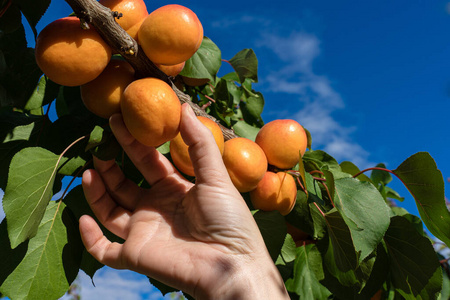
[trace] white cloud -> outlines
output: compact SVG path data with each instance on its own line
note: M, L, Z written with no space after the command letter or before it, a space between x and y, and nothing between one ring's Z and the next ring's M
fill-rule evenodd
M93 284L90 277L83 272L80 271L75 283L79 285L79 289L78 291L82 299L97 299L120 300L124 299L131 300L139 300L144 299L149 300L170 299L170 295L162 296L161 292L152 286L146 276L127 270L117 270L105 267L96 272L93 279L95 286ZM67 295L61 298L61 300L67 300L72 299Z

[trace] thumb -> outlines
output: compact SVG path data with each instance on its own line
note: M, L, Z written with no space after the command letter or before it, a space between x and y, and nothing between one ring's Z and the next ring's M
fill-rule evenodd
M223 162L222 157L211 131L199 121L189 104L182 104L182 111L180 127L180 132L184 141L189 147L189 155L193 165L197 183L217 183L218 179L231 181Z

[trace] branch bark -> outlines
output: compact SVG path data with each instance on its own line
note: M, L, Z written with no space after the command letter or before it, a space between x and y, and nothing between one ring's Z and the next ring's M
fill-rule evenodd
M222 130L225 140L237 137L234 131L219 124L216 119L209 115L197 105L191 101L190 97L178 89L173 83L169 76L156 67L154 63L150 61L135 40L126 33L114 19L119 13L112 11L95 0L64 0L70 5L74 12L81 21L83 27L88 28L92 24L101 36L109 45L115 53L120 53L131 65L135 70L137 78L152 77L159 78L172 86L181 103L188 103L193 109L196 115L207 117L218 123Z

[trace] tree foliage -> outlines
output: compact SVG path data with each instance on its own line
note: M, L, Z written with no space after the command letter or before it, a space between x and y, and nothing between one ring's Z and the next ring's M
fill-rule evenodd
M378 164L369 177L350 161L339 162L323 151L309 149L300 162L290 173L296 177L298 184L297 201L291 213L283 217L277 212L255 211L248 200L269 252L283 277L292 299L368 299L381 290L383 298L429 299L448 298L450 285L448 260L434 248L434 237L450 246L450 216L445 202L443 177L431 156L424 152L413 154L392 171ZM92 277L102 265L94 260L84 248L79 235L77 220L83 214L92 214L79 185L72 183L63 187L63 178L76 179L90 166L93 154L102 159L116 158L128 178L145 187L147 183L122 150L110 131L106 120L98 118L86 110L81 102L79 88L59 86L42 74L35 62L33 49L27 47L21 13L37 36L36 26L51 0L0 1L0 140L0 188L5 191L3 205L6 217L0 225L0 293L14 299L57 299L67 291L80 269ZM250 49L244 49L228 60L222 60L220 49L206 36L200 49L186 64L185 70L172 81L197 105L227 128L233 129L236 135L253 139L264 123L261 117L265 101L262 94L252 87L258 80L256 54ZM387 185L393 180L392 174L406 186L416 202L421 217L415 216L395 206L392 199L403 200L401 196ZM308 238L296 241L288 231L286 223L306 233ZM223 63L231 64L234 71L221 77L217 75ZM152 283L165 293L174 290L150 278ZM200 79L205 81L199 86L186 85L187 79ZM158 149L170 159L167 144ZM111 240L121 241L104 228Z

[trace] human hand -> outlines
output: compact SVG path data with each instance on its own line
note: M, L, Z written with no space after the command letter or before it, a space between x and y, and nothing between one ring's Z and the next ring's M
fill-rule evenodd
M113 116L110 121L111 127L120 144L151 186L151 189L142 189L126 177L114 161L94 160L95 170L88 170L83 175L83 186L86 198L99 221L109 230L126 241L122 244L111 243L103 234L94 219L88 216L80 217L80 231L87 250L100 262L114 268L134 270L186 292L196 298L215 299L252 299L257 298L278 299L288 297L282 279L268 253L258 228L243 199L230 180L211 132L197 119L189 106L185 103L182 107L180 130L185 143L190 146L189 151L196 175L195 185L178 173L172 164L154 148L142 145L132 137L126 128L120 115Z

